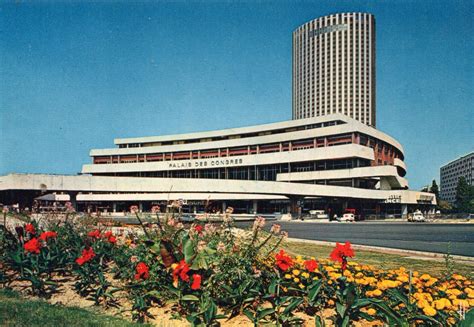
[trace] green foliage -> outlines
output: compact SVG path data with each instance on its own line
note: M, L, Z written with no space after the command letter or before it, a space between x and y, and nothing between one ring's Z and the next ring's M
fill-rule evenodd
M451 279L454 272L455 264L451 254L451 242L449 242L446 254L444 256L445 270L443 274L443 278L444 280L448 280Z
M0 289L0 321L2 326L63 326L80 327L84 326L99 327L130 327L139 325L112 316L102 315L83 309L48 304L47 302L35 300L27 300L21 297L17 293L4 289Z
M467 213L474 213L474 185L469 185L464 177L460 177L457 184L456 193L456 198L455 202L458 212Z
M433 179L432 184L430 188L430 192L434 194L435 194L437 204L439 204L439 188L436 182L436 180L434 180Z

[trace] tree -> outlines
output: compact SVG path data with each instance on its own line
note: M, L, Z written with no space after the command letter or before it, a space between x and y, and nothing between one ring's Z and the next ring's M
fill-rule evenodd
M469 185L464 177L459 177L458 184L456 190L456 194L455 203L456 207L459 212L470 213L474 213L474 186Z
M437 204L438 202L439 204L439 188L436 182L436 180L434 180L433 179L432 184L430 188L430 192L434 194L435 194Z
M441 212L446 213L450 213L453 209L452 205L448 202L443 200L440 200L438 203L438 207Z

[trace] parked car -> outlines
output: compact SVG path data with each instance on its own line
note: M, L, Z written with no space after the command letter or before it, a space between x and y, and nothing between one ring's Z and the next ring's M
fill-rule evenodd
M329 219L329 215L324 212L326 211L322 210L310 210L309 213L311 217L311 218L316 219Z
M338 220L342 222L343 221L354 222L355 220L355 215L352 213L344 213L342 217L338 219Z
M424 216L421 211L415 211L414 213L408 216L408 221L413 222L425 222L426 220Z

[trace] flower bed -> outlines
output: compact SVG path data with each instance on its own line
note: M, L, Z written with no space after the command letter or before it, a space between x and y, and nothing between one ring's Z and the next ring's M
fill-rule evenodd
M302 324L307 320L318 326L329 325L345 326L358 322L364 325L377 324L400 325L421 324L429 326L458 325L467 311L474 306L474 288L471 280L457 274L441 279L400 268L395 270L383 271L372 266L361 265L354 261L355 254L349 243L337 244L328 259L294 257L279 248L287 234L274 224L269 233L262 231L266 221L262 218L256 219L251 229L244 231L233 228L229 210L223 217L223 224L200 223L184 226L175 215L171 214L150 224L142 224L141 230L117 236L110 230L69 219L59 222L32 222L18 227L14 230L0 229L1 281L5 286L11 286L20 281L27 285L30 293L43 297L52 297L65 280L73 284L76 294L106 307L127 305L133 319L141 322L149 320L160 307L166 307L175 319L185 319L192 325L216 325L226 320L244 317L249 324L259 325L269 323L285 326Z

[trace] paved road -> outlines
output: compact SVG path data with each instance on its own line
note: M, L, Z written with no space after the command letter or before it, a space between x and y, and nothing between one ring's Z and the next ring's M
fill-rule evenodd
M447 224L425 223L392 223L388 222L326 223L287 222L277 222L282 225L282 230L288 231L289 237L313 240L342 242L349 241L354 244L386 247L431 252L446 253L447 251L449 242L451 242L451 254L461 255L474 257L474 224ZM238 223L238 225L245 226L250 223Z

